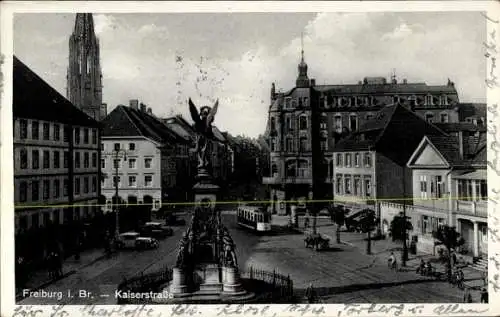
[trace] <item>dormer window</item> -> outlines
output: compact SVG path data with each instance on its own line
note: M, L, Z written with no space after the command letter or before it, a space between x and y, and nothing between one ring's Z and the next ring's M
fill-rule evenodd
M425 120L430 123L432 123L434 120L434 115L431 113L426 113L425 116Z
M444 95L444 94L440 96L440 105L449 105L448 100L448 99L447 95Z
M291 102L292 98L290 97L286 97L285 100L285 109L290 109L291 107Z
M441 113L440 116L440 122L443 123L448 123L449 119L448 121L448 114L446 113Z
M426 95L425 98L425 104L426 106L430 106L434 105L433 98L433 96L429 94L430 95Z

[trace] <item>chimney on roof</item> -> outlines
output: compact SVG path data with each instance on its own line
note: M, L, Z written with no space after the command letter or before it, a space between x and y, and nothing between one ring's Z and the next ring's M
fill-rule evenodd
M138 105L139 103L137 99L131 99L130 101L129 99L129 104L130 108L137 110L138 110Z
M147 113L150 115L152 115L152 111L151 107L148 107L147 109Z
M142 112L146 112L147 108L145 104L141 102L140 105L140 111Z
M403 79L403 84L407 84L407 79Z
M314 87L316 82L315 79L311 79L310 82L311 86Z

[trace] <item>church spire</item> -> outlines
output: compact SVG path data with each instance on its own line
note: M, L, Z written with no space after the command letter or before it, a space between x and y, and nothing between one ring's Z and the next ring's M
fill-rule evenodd
M298 66L298 76L296 82L296 86L299 87L309 87L310 83L307 73L308 67L304 59L304 52L303 37L303 33L301 33L301 60Z
M74 29L69 41L69 64L67 76L67 97L75 106L79 108L92 118L99 120L105 117L106 115L102 101L102 76L100 62L100 53L99 42L95 34L93 17L91 13L76 13Z

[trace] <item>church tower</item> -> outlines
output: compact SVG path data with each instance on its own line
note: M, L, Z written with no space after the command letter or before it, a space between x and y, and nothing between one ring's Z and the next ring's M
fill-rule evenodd
M69 41L69 65L67 75L67 97L72 103L83 111L88 115L98 121L102 120L106 115L106 105L102 103L102 76L100 62L100 57L99 42L95 34L92 14L88 13L76 13L75 27Z
M310 87L310 82L307 73L308 67L304 60L303 38L303 36L302 35L301 38L301 61L298 66L298 76L296 80L296 87L301 88L306 88Z

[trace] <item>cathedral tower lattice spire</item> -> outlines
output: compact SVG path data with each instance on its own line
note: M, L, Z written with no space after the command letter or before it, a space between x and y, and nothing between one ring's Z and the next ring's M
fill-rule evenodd
M67 76L67 98L76 106L93 118L97 120L103 119L106 115L105 105L102 102L102 75L100 63L100 54L99 41L95 34L94 27L93 17L91 13L77 13L76 16L74 29L69 41L69 64Z

